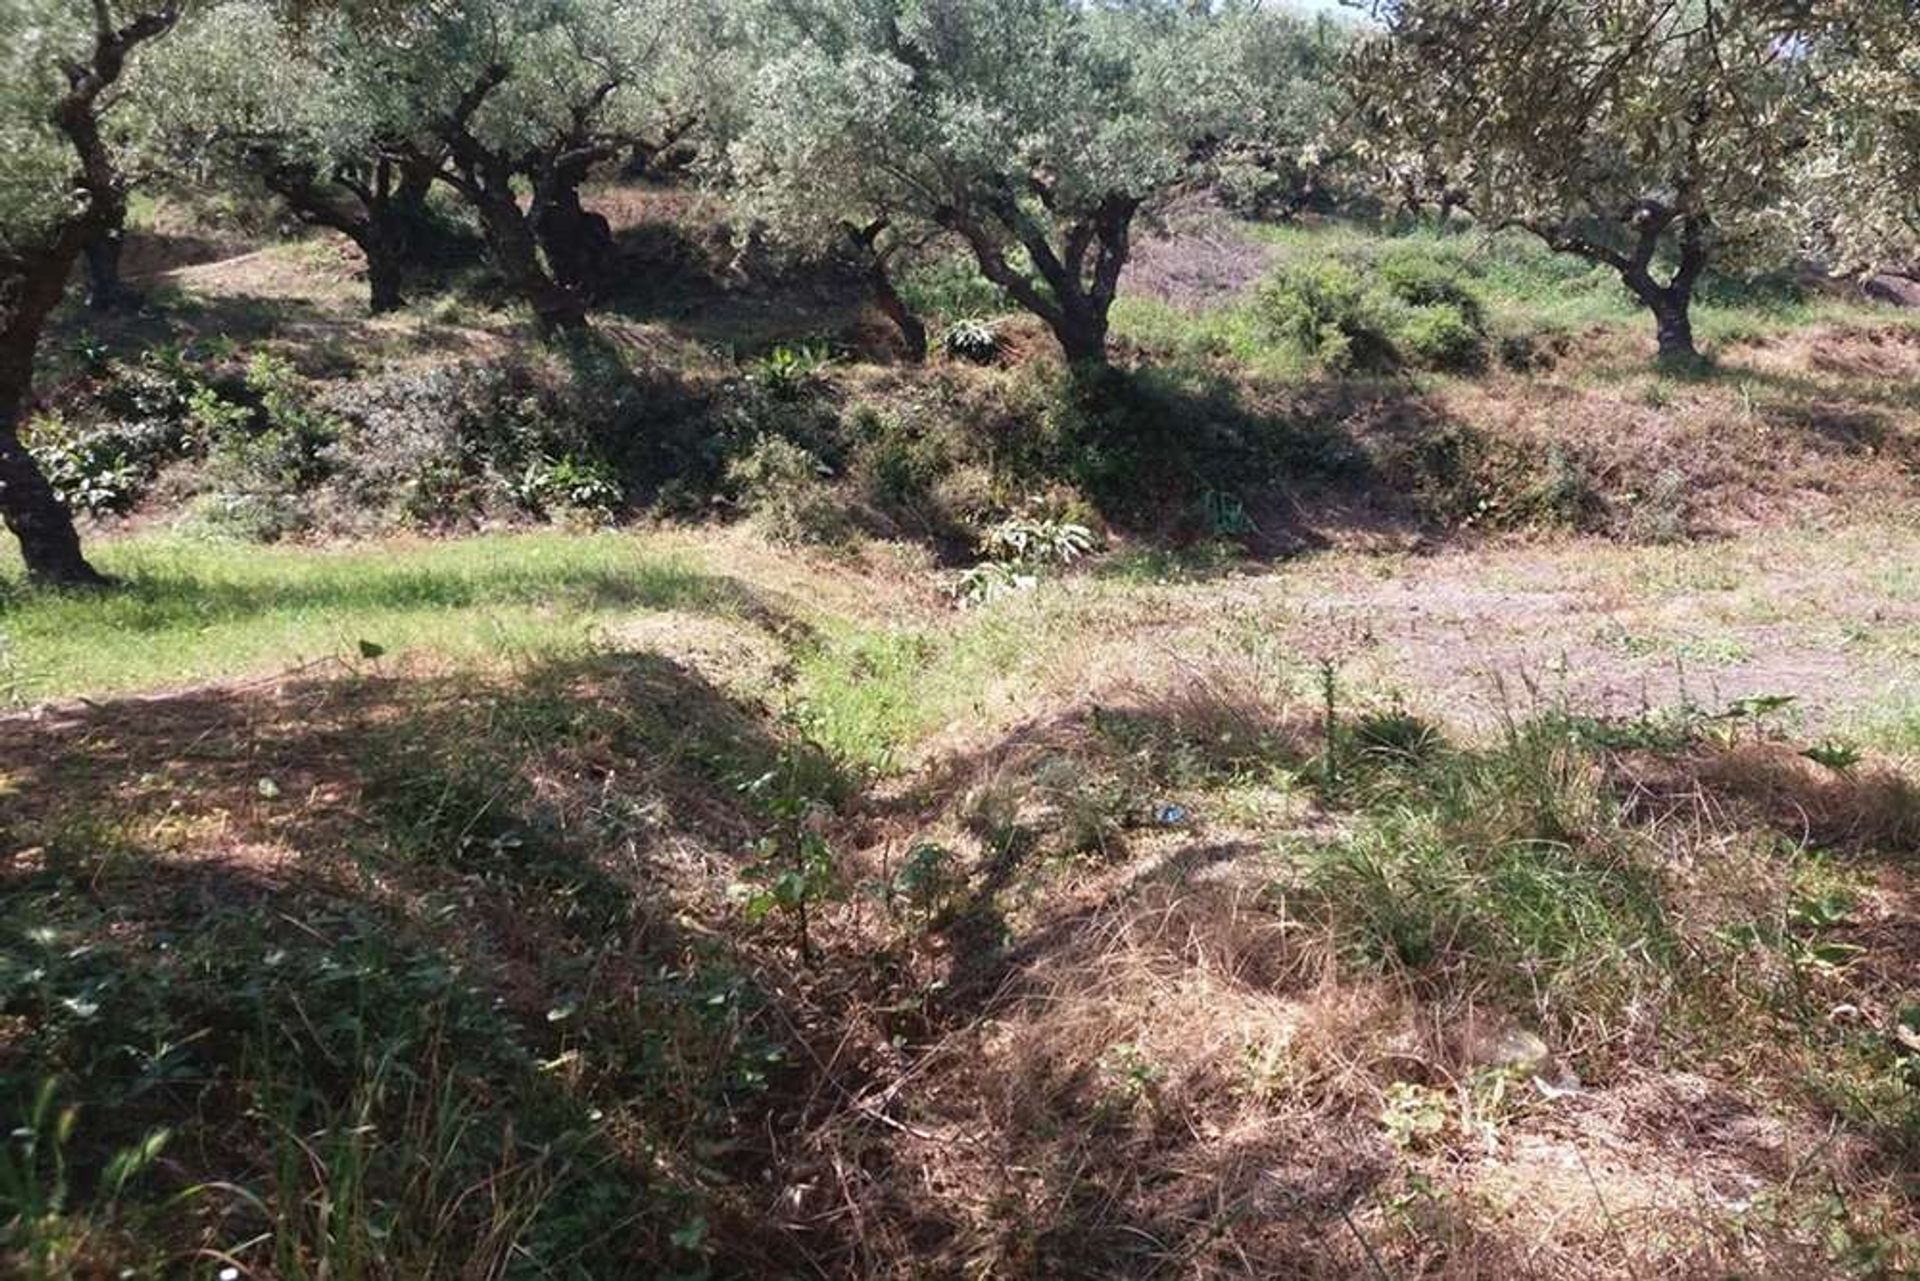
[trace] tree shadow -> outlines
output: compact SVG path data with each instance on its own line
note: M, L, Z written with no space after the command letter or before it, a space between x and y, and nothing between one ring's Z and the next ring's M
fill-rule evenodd
M714 890L741 867L770 818L744 781L767 774L789 749L765 716L664 657L637 652L533 663L515 677L350 678L87 703L8 723L0 751L0 1099L10 1106L57 1073L88 1119L67 1151L77 1205L89 1204L115 1153L162 1125L175 1139L137 1198L150 1217L120 1220L168 1251L234 1247L264 1266L296 1221L266 1208L329 1190L328 1145L355 1131L374 1137L357 1197L393 1230L389 1258L401 1272L459 1255L497 1231L484 1199L454 1196L463 1186L533 1169L516 1249L563 1269L618 1276L673 1260L694 1267L704 1246L669 1240L693 1213L727 1226L726 1254L748 1272L789 1252L782 1228L733 1200L726 1179L750 1183L794 1014L777 1012L788 982L748 940L715 928L735 912ZM454 1188L428 1208L407 1162L432 1157ZM305 1134L315 1166L285 1165L283 1125ZM713 1174L683 1178L657 1164L676 1149ZM414 1240L441 1215L467 1244ZM195 1212L168 1216L167 1199L192 1186ZM649 1189L638 1209L617 1187Z
M827 341L833 344L854 344L868 306L863 286L856 274L830 258L819 262L778 262L752 246L735 252L723 236L697 232L675 217L642 216L620 225L614 234L615 248L599 305L623 319L658 325L699 344L742 354L758 353L784 343Z
M1326 380L1250 386L1219 371L1170 366L1129 371L1090 371L1070 375L1067 394L1070 411L1059 467L1082 486L1111 526L1160 544L1177 546L1224 539L1238 544L1257 561L1274 560L1353 539L1412 540L1432 531L1455 500L1443 491L1467 483L1443 446L1470 430L1410 383L1396 378Z

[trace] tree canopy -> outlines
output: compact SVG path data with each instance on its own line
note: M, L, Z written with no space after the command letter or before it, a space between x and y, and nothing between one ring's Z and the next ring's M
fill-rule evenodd
M1389 0L1376 8L1385 30L1366 43L1353 71L1367 145L1386 183L1419 199L1467 209L1488 225L1526 227L1555 247L1612 267L1657 317L1663 353L1693 354L1688 308L1693 287L1709 259L1756 254L1779 230L1795 155L1808 137L1807 62L1775 2L1753 0Z
M1805 40L1818 89L1819 116L1801 171L1801 222L1816 248L1844 268L1867 269L1892 261L1920 264L1920 11L1903 0L1831 0L1812 9Z
M1097 9L1061 0L937 0L911 7L851 0L806 11L787 51L770 59L754 81L728 161L754 212L787 235L820 238L841 227L883 223L908 234L946 233L962 241L988 280L1048 324L1071 360L1103 361L1106 355L1107 317L1128 252L1132 219L1143 203L1168 190L1188 172L1200 141L1223 126L1233 66L1206 59L1215 15L1168 8Z

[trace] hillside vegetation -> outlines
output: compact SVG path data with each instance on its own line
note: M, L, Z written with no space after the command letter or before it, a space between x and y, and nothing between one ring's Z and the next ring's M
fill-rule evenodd
M9 1077L32 1106L8 1176L29 1202L32 1267L405 1275L618 1273L642 1258L677 1274L1578 1275L1883 1272L1910 1262L1915 1091L1911 855L1920 836L1912 465L1919 338L1893 316L1805 297L1736 299L1702 319L1720 346L1707 374L1648 371L1605 290L1531 312L1542 261L1466 237L1257 232L1209 213L1142 251L1143 285L1236 234L1261 256L1245 279L1146 287L1119 322L1173 428L1136 438L1152 486L1114 488L1075 431L1066 376L997 320L998 355L913 369L862 358L859 307L820 293L824 330L764 333L760 356L706 346L713 308L628 322L579 369L515 345L511 318L466 305L457 324L359 320L336 300L324 241L177 272L168 299L71 369L61 403L85 408L159 385L185 419L100 527L99 562L125 585L108 599L11 591L3 688L40 711L5 722ZM1335 371L1258 328L1276 272L1395 254L1445 264L1486 299L1483 369ZM512 431L423 502L417 450L466 448L459 388L519 377L561 406L525 429L574 432L591 502L532 501ZM985 533L1012 517L1036 532L1084 520L1097 547L1002 595L961 572ZM651 490L628 414L668 424L755 415L695 475ZM228 428L250 447L319 422L321 477L277 483L204 425L213 395L269 423ZM638 505L737 522L592 530ZM242 513L276 513L271 548L230 541ZM1520 369L1501 362L1501 332L1541 334ZM469 533L549 517L573 530ZM719 305L785 315L742 289Z
M1878 1278L1920 1274L1920 334L1913 40L1900 0L1392 1L1348 22L1244 3L1081 5L1062 0L448 0L21 3L0 17L0 906L0 1276L302 1281L530 1278Z

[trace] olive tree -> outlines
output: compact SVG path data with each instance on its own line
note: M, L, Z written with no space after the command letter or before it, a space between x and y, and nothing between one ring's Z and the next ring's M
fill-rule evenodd
M254 0L235 0L206 7L140 66L136 80L148 154L166 157L174 182L259 185L274 193L301 222L334 230L350 239L365 257L372 312L383 313L403 305L406 276L439 242L426 201L436 168L433 155L410 152L404 144L420 132L419 122L396 121L379 115L369 84L379 73L378 25L370 39L345 18L318 13L293 20L276 5Z
M1813 247L1842 269L1867 272L1895 261L1920 266L1920 14L1908 0L1824 0L1805 11L1802 39L1816 82L1817 122L1799 172L1799 214Z
M48 318L61 299L78 258L89 243L112 229L125 212L119 141L103 120L130 59L140 47L169 31L180 19L179 3L87 4L34 0L0 7L0 149L6 157L0 176L0 516L18 540L30 580L52 584L85 585L101 581L83 555L73 521L22 442L20 429L31 387L34 359Z
M462 0L449 6L408 11L404 30L382 32L370 66L378 75L365 88L396 139L395 155L426 166L474 209L495 265L547 335L586 327L587 294L613 244L607 224L581 207L577 191L596 164L629 154L636 144L671 137L686 128L682 91L691 72L702 7L663 0L560 0L532 5L503 0ZM532 199L523 205L521 187L531 188Z
M1255 0L1242 0L1221 8L1190 60L1210 76L1205 109L1221 126L1201 137L1205 179L1225 204L1257 217L1288 217L1316 204L1331 205L1346 193L1332 190L1350 164L1353 142L1341 72L1355 35L1349 19L1325 11L1309 17Z
M1611 268L1655 319L1659 351L1664 357L1695 357L1690 311L1695 287L1710 261L1763 254L1773 242L1796 151L1805 143L1806 62L1780 20L1778 0L1382 0L1374 9L1383 29L1363 43L1350 71L1372 157L1385 184L1466 210L1487 226L1525 228L1554 248Z
M751 211L782 236L820 243L850 238L874 254L876 293L914 345L914 322L902 315L885 277L885 238L946 234L965 246L985 278L1048 326L1071 363L1106 363L1110 312L1128 256L1136 213L1189 174L1197 140L1217 126L1206 111L1208 70L1194 55L1198 34L1215 18L1201 9L1169 5L1087 6L1068 0L929 0L906 6L886 0L846 0L842 4L776 4L794 23L786 48L769 59L752 83L727 160Z

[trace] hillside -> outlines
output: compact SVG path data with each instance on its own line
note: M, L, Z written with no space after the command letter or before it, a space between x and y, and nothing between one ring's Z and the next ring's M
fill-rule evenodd
M991 352L899 364L853 283L726 265L688 241L706 213L641 189L600 195L633 262L679 264L652 301L608 308L593 347L547 355L481 290L368 321L336 245L311 238L152 276L145 311L105 325L70 316L51 402L81 459L89 439L161 441L105 473L89 545L122 586L107 596L0 587L1 1076L30 1101L0 1174L25 1267L84 1275L431 1276L1882 1276L1920 1266L1914 1162L1920 1133L1920 580L1920 333L1896 311L1804 293L1734 295L1705 309L1710 367L1654 368L1634 314L1597 285L1545 290L1551 259L1485 238L1258 228L1203 211L1144 248L1119 334L1132 409L1090 408L1023 321L993 319ZM1458 368L1335 369L1261 331L1262 279L1340 254L1441 263L1485 308L1484 358Z

